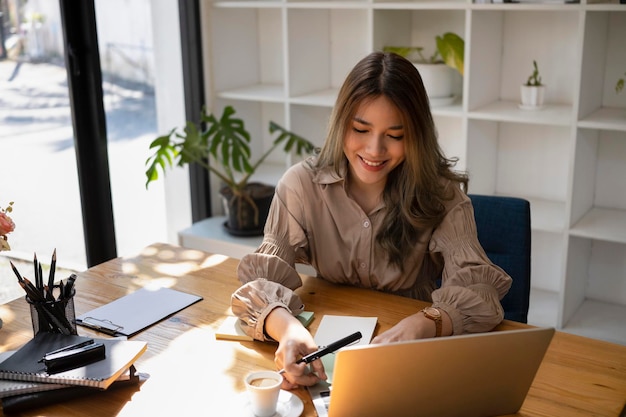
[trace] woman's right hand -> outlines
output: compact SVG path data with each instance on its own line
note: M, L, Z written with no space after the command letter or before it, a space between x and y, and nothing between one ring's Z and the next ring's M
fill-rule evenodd
M327 376L321 360L312 361L310 366L304 363L296 364L297 360L318 349L309 331L294 317L285 308L275 308L267 317L265 321L265 330L269 336L280 342L275 354L275 363L278 369L284 369L282 388L290 390L303 386L311 386L322 380L326 380Z

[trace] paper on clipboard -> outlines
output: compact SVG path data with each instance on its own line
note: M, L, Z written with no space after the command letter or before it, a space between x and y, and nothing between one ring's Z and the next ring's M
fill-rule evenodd
M352 345L368 345L372 338L377 322L377 317L362 317L350 316L324 315L318 327L314 340L318 346L325 346L356 331L360 331L362 336L361 340ZM332 383L333 370L334 368L335 353L324 356L321 359L328 377L328 382Z
M88 312L76 318L76 324L97 330L110 335L121 335L129 337L170 315L175 313L202 299L201 296L186 293L168 288L162 287L157 289L143 288Z
M328 315L324 315L319 325L316 333L314 339L318 346L326 345L359 330L362 334L362 339L354 345L366 345L370 343L377 324L377 317L363 317ZM330 394L336 354L324 355L321 359L328 378L326 381L320 381L316 385L307 387L312 399L314 407L319 417L327 417L330 398Z

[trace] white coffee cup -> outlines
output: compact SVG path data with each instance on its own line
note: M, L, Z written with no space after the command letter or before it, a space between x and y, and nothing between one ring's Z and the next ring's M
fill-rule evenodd
M255 416L260 417L268 417L274 415L276 412L280 389L283 378L280 373L273 371L256 371L248 374L245 378L245 383L250 403L251 408Z

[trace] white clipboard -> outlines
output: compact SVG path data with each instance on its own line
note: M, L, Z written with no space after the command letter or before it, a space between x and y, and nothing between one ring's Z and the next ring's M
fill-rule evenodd
M157 289L147 288L142 288L134 292L88 312L76 318L76 324L93 329L109 335L118 336L122 335L129 337L171 315L203 299L201 296L186 293L168 288L162 287Z

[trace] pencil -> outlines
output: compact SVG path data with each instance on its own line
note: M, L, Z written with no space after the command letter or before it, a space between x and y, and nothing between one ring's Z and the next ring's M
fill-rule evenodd
M37 263L38 265L36 253L34 253L33 263L34 273L35 286L37 286L38 282L38 272Z
M49 272L48 283L48 289L52 289L54 285L54 280L56 264L56 247L53 252L50 268Z
M31 300L31 301L35 302L39 302L44 301L39 292L34 286L31 281L26 278L23 278L23 281L19 283L24 289Z
M44 285L44 289L45 297L46 301L55 301L52 289L51 289L46 285Z
M44 287L43 280L42 265L40 262L38 265L38 276L39 280L38 289L42 292L42 296L43 294Z
M12 268L14 273L17 277L19 282L22 282L23 280L22 276L21 275L13 263L10 260L10 264Z

